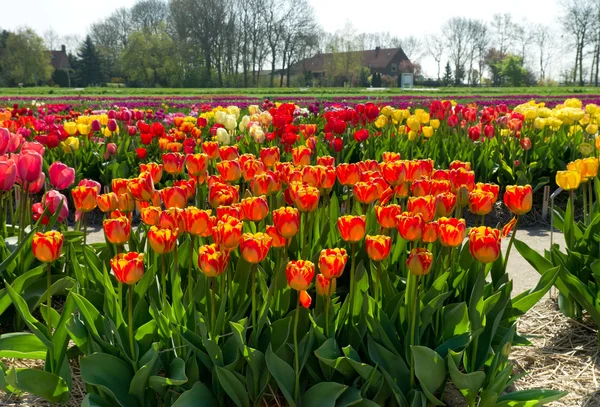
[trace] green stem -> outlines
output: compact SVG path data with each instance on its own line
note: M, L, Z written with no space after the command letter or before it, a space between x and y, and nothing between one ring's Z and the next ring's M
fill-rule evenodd
M130 349L132 360L135 360L135 349L134 345L133 326L133 297L132 295L133 291L133 287L134 286L130 285L128 291L128 319L129 337L129 341Z
M331 295L332 295L331 291L334 280L333 278L329 285L325 308L325 327L326 337L329 338L329 309L331 305Z
M118 285L118 289L117 302L117 306L120 312L123 309L122 307L122 284L119 280Z
M295 362L295 379L294 396L294 400L298 403L299 387L299 358L298 341L298 337L297 332L298 328L300 305L300 294L298 291L298 298L295 315L295 319L293 333L294 348Z
M221 276L220 296L220 304L224 301L226 301L225 296L225 289L227 282L227 271L225 271ZM225 332L224 324L225 326L225 320L224 318L221 332Z
M216 277L213 277L212 287L211 294L211 324L212 336L213 340L217 340L216 339L215 312L216 308L216 289L217 291Z
M15 216L14 211L13 196L12 191L11 193L8 200L9 202L9 211L11 222L11 236L14 236L15 234L15 219L14 221Z
M379 305L379 299L380 289L379 285L380 281L380 276L381 262L376 260L375 265L375 271L376 271L374 280L375 300L376 314L378 319L380 319L380 311L381 307Z
M588 191L589 201L589 221L591 224L592 219L593 205L593 189L592 180L590 180L589 183Z
M52 285L51 272L51 263L46 263L47 273L47 311L46 309L47 315L47 324L48 336L52 338L52 332L51 315L50 309L51 311L51 302L52 298L51 289ZM53 347L48 347L50 356L49 358L50 364L50 368L51 372L54 372L53 359L54 361L53 354Z
M518 227L520 217L518 216L517 216L513 231L512 230L512 235L508 245L504 263L504 268L506 271L506 269L508 262L510 252L513 245Z
M481 218L481 226L485 226L485 215L482 215Z
M587 183L584 183L583 188L583 221L586 226L587 224L587 202L586 195L587 187Z
M353 326L354 322L354 307L353 307L355 284L355 259L356 243L351 243L351 271L350 278L349 307L350 312L349 313L350 317L350 321Z
M297 235L298 241L298 249L299 251L298 255L298 259L302 259L302 252L305 235L304 234L304 224L305 214L304 212L300 212L300 233L301 234Z
M188 268L188 298L190 302L190 304L193 304L193 284L194 280L192 275L193 263L194 241L194 235L190 235L189 261Z
M417 314L418 296L418 281L419 277L409 273L409 279L411 287L412 302L411 306L412 306L411 312L409 345L410 359L410 385L411 389L415 387L415 368L414 357L412 352L412 348L415 344L415 334L418 316Z
M162 254L161 259L162 263L161 282L161 291L162 301L163 311L166 307L166 300L167 302L166 295L166 259L165 261L166 254Z
M280 280L284 274L284 270L281 270L283 264L285 268L285 263L287 244L287 239L286 237L284 246L282 249L282 255L278 258L277 262L277 266L275 269L275 291L276 289L275 296L275 312L279 312L282 290L278 289Z
M85 247L87 240L87 229L86 212L82 213L82 219L84 231L83 238L83 243Z
M252 329L255 334L255 338L256 336L256 332L255 332L257 328L256 321L256 274L257 264L253 264L252 267L251 271L252 277L252 285L251 290L252 288L251 299L251 310L252 314L251 315Z

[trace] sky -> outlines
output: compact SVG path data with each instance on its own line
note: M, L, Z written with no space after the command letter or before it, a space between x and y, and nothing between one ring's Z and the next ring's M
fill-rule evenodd
M372 32L389 31L393 36L404 37L411 35L420 37L439 32L444 21L456 15L490 22L492 14L510 12L516 21L528 21L528 23L541 23L555 27L558 34L561 8L557 0L512 0L492 1L470 0L449 1L445 0L430 0L423 3L392 0L377 0L371 3L360 0L309 0L313 7L318 21L326 31L333 32L343 28L346 22L350 22L358 32ZM61 35L78 34L83 37L91 24L108 16L118 7L131 7L137 0L104 0L100 1L80 0L26 0L26 13L22 7L10 7L3 9L0 28L12 30L24 26L31 27L40 34L51 27ZM437 68L432 58L424 58L422 63L425 73L432 75L436 73ZM561 61L556 61L553 66L553 70L560 70Z

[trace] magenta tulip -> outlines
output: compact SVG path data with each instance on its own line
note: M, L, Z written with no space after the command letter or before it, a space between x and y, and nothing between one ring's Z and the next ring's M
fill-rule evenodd
M0 161L0 191L7 191L11 190L16 180L17 172L16 164L10 159L6 161Z
M107 126L110 131L112 132L116 131L117 127L117 123L116 120L112 119L111 118L108 122Z
M11 133L10 136L8 147L8 152L13 153L17 151L21 145L21 144L23 140L21 135L13 133Z
M59 161L58 161L49 166L49 174L50 182L54 188L58 190L62 190L67 188L72 185L75 181L75 170L72 168Z
M45 148L41 143L34 141L32 142L24 142L21 149L21 153L23 153L27 151L30 151L35 152L39 154L43 157L45 152Z
M5 154L8 148L9 143L11 135L7 128L0 128L0 154Z
M40 218L46 209L48 210L47 216L42 219L42 224L47 224L50 218L59 210L59 214L57 220L62 223L67 217L69 213L67 201L66 197L58 191L52 190L45 193L42 202L32 205L32 210L33 218L36 222Z
M101 130L101 125L99 121L97 120L93 120L91 124L91 129L93 132L97 132Z
M32 183L28 184L28 192L31 194L36 194L40 192L44 186L44 185L46 178L45 173L41 172L40 175L36 181Z
M42 170L42 156L35 152L30 151L26 151L18 156L17 167L19 179L23 182L30 183L36 181L39 177Z

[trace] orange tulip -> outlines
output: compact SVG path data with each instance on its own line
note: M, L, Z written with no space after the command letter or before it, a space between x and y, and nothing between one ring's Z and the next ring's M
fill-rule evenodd
M220 251L215 243L210 245L205 245L200 247L198 251L198 266L207 277L216 277L222 274L226 270L230 257L228 251Z
M332 167L325 167L325 176L321 184L321 188L325 190L330 190L335 184L337 178L335 169Z
M432 253L428 250L424 248L415 248L410 251L406 264L411 274L418 276L422 276L428 274L430 270L433 261L433 257Z
M117 199L118 205L118 210L122 212L129 213L133 212L133 211L135 207L135 202L131 194L127 193L126 193L119 195Z
M235 160L239 157L239 153L237 145L232 145L230 146L223 146L219 148L219 155L221 160L224 161L228 161Z
M455 194L451 192L442 193L436 196L436 214L439 216L443 216L445 217L450 215L453 211L455 207L457 202L457 198Z
M348 242L354 243L358 242L364 238L366 231L366 215L358 216L354 216L346 215L338 218L337 223L338 229L342 239Z
M317 157L317 164L322 166L329 167L334 167L335 165L335 158L330 156L319 156L321 157Z
M341 163L336 168L336 174L340 183L341 184L346 186L355 184L359 181L360 177L358 166L355 164Z
M327 278L322 274L318 274L316 278L315 284L315 288L318 295L323 296L329 296L336 291L336 280L332 280Z
M241 238L240 245L240 249L241 255L248 263L255 264L259 263L265 259L272 244L272 239L268 234L259 232L254 234L248 233L244 233Z
M138 177L131 180L128 184L128 192L132 195L134 199L144 201L151 201L153 197L155 191L153 182L152 177L150 172L142 172Z
M127 217L123 216L117 218L111 219L105 219L103 222L103 227L105 235L108 241L113 244L124 244L129 240L130 236L131 229L131 225Z
M491 212L493 208L494 202L494 195L490 192L486 192L478 190L475 190L469 193L469 209L473 214L478 215L485 215Z
M437 197L439 195L443 193L446 193L451 192L451 188L450 181L448 180L436 180L432 179L431 182L431 187L430 194Z
M310 148L303 146L299 146L292 149L292 161L295 166L304 167L302 166L310 165L312 151Z
M397 161L401 159L401 157L400 153L394 152L383 152L382 155L382 160L385 162L390 162Z
M430 195L415 197L410 197L408 201L407 210L414 215L415 214L420 214L425 222L430 222L434 217L436 213L436 201L434 197Z
M95 209L97 205L97 192L96 188L85 186L77 186L71 190L72 195L76 209L82 212L89 212Z
M182 187L178 186L172 187L166 187L161 190L161 197L166 208L173 208L173 207L181 209L185 208L188 198L188 194L186 189Z
M389 184L393 186L397 186L405 182L407 173L407 168L405 163L401 161L391 161L380 164L380 169L383 177Z
M187 156L186 163L186 168L189 175L197 177L207 172L208 167L209 155L202 153L198 153L196 154L191 154Z
M408 196L409 190L409 183L402 183L395 187L394 187L393 191L396 197L399 198L404 198Z
M524 186L507 186L504 196L504 202L508 209L516 215L522 215L530 211L532 207L532 189L530 185Z
M314 187L308 186L300 186L297 190L295 196L294 202L298 208L299 212L311 212L317 209L319 202L320 194L318 189Z
M105 194L99 195L97 197L97 204L99 209L104 213L113 211L118 209L118 196L114 192L110 192Z
M289 287L305 294L300 296L300 302L306 309L311 305L311 299L306 290L309 288L315 273L315 267L312 262L303 260L298 260L294 261L290 261L286 267L286 276Z
M191 206L184 209L183 214L185 226L185 231L191 235L200 236L205 233L207 229L211 224L210 220L211 210L202 210L192 206Z
M158 224L160 228L173 230L179 233L183 233L185 229L185 221L184 217L183 210L178 208L173 207L161 212L159 217Z
M321 250L319 258L319 270L326 278L331 279L339 278L343 272L348 259L348 255L345 249L341 248L334 248L332 249L325 249Z
M168 253L174 250L177 240L178 234L177 229L173 230L169 229L159 228L156 226L151 226L149 230L147 235L148 241L150 245L155 252L159 254L163 254Z
M252 160L247 160L243 163L242 168L242 174L245 181L249 181L258 175L266 172L266 167L261 161L254 159L250 159Z
M411 185L411 192L414 197L420 197L430 195L431 191L431 182L429 178L421 178L414 181Z
M475 185L474 181L475 179L475 175L473 171L466 170L463 166L455 169L450 170L450 181L452 189L456 192L464 187L468 192L472 191Z
M217 182L210 186L209 187L209 201L212 207L216 208L222 205L231 205L239 200L239 195L238 188L227 184Z
M438 237L438 223L437 221L433 221L425 224L423 230L422 237L422 241L425 243L432 243L436 241Z
M144 273L144 255L136 252L130 252L128 253L120 253L110 260L110 264L113 272L118 281L124 284L132 285L138 282L142 277Z
M148 206L140 210L140 216L143 223L148 226L153 226L158 224L161 211L160 207L152 206Z
M209 159L213 160L219 157L219 146L218 142L207 141L203 143L201 147L203 151L209 158Z
M434 180L444 180L449 181L450 174L449 176L449 170L437 169L432 174L431 178Z
M234 204L227 206L219 206L216 210L216 214L217 220L225 220L229 217L233 217L240 220L244 220L244 216L241 204Z
M51 263L57 260L60 256L63 244L64 236L62 233L55 231L50 231L45 233L37 232L34 234L32 242L32 251L35 257L40 261L46 263Z
M370 204L374 202L379 196L376 184L364 182L357 182L354 186L354 195L356 199L362 204Z
M367 234L366 239L366 250L369 258L374 261L381 261L388 257L390 253L392 243L392 239L388 236L378 235L372 236Z
M287 239L280 235L275 226L271 225L267 225L266 228L266 232L272 239L272 247L278 248L285 247L287 244Z
M466 224L464 219L450 218L442 217L438 219L438 231L439 239L442 245L448 247L456 247L460 246L466 235Z
M449 166L450 171L451 170L461 168L463 168L468 171L471 171L471 163L469 162L464 162L456 160L452 162L451 162Z
M241 169L239 162L234 160L225 160L217 163L216 167L221 177L227 182L234 182L239 180L242 176Z
M498 199L499 193L499 189L500 189L499 185L488 183L482 183L480 182L476 184L475 189L478 190L491 193L493 194L493 200L495 203Z
M381 227L389 229L397 227L398 216L402 213L402 209L400 205L391 204L386 206L375 206L375 212L377 220Z
M268 167L273 167L280 159L280 149L276 146L272 146L274 147L261 148L260 153L260 157L263 163Z
M163 172L163 164L151 163L146 164L142 163L140 165L140 173L149 172L151 175L152 180L154 184L158 184L161 181Z
M245 219L257 222L261 221L267 217L269 210L267 199L263 195L258 197L253 197L247 198L241 201L241 207L244 214Z
M213 229L212 233L214 242L221 248L228 250L235 250L240 243L242 232L243 223L237 219L232 217L230 217L225 220L219 220L217 224Z
M312 166L309 165L302 168L301 175L301 181L308 184L310 186L317 188L321 188L326 175L326 167L318 165Z
M481 227L472 228L469 234L469 249L472 256L482 263L493 263L499 256L501 248L501 234L500 230L491 228L490 227L480 226Z
M409 241L413 241L420 240L422 236L423 231L425 222L420 214L412 214L408 212L405 212L398 216L397 228L402 238Z
M112 180L111 185L112 193L113 191L116 195L120 195L124 193L128 193L128 190L127 185L130 181L128 179L124 179L116 178Z
M300 217L298 209L290 207L283 207L272 211L274 225L280 235L287 239L288 239L296 235L298 232L300 224Z
M164 169L167 173L175 175L177 174L181 174L183 171L186 159L186 155L176 152L170 152L162 155Z

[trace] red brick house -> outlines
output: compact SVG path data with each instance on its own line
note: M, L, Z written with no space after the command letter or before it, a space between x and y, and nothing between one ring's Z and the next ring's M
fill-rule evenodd
M62 45L60 50L53 50L49 51L51 55L51 62L55 70L64 69L66 70L71 69L70 63L68 57L66 50L66 46Z

